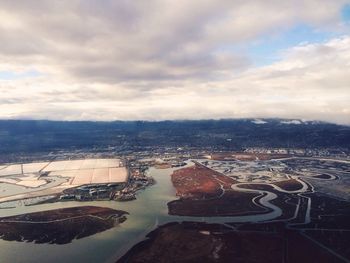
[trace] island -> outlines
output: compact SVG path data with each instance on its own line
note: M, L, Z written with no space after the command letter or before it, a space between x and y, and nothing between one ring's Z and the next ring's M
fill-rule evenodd
M97 233L105 231L116 226L125 221L127 212L104 207L88 206L82 206L78 207L72 207L24 214L13 216L0 218L0 238L9 241L42 243L57 244L66 244L71 242L75 239L79 239L93 235Z

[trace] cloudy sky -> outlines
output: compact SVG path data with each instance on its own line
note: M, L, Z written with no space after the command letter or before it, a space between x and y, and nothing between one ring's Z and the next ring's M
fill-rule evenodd
M313 119L350 124L350 0L344 0L190 0L146 0L142 1L116 0L0 0L0 119L102 120L143 120L266 117Z

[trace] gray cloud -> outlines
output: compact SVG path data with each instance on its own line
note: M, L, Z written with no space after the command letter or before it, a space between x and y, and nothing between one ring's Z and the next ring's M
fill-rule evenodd
M3 0L1 4L5 22L0 29L0 38L1 42L0 55L7 60L18 60L18 64L23 62L23 55L28 55L30 63L43 67L48 66L73 78L110 82L128 79L184 79L220 75L224 71L232 72L246 67L249 59L236 55L224 55L217 52L222 46L231 45L254 38L268 31L285 28L297 22L301 23L322 24L336 21L339 15L339 9L345 1L326 0L320 5L318 1L291 1L287 3L275 0L263 1L220 1L184 1L102 1L93 0L81 1L43 1L17 1Z

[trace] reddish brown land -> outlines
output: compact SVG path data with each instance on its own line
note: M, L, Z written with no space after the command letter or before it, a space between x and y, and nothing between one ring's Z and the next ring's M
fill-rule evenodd
M286 229L285 225L280 223L260 224L252 224L238 225L236 231L223 225L189 222L182 223L171 223L160 227L148 235L148 240L142 242L135 246L123 257L117 262L165 262L226 262L251 263L255 262L264 263L277 263L284 262L293 263L306 262L333 263L344 262L304 236L297 230L292 230Z
M232 179L199 164L195 164L194 166L180 169L174 171L171 177L172 182L177 191L176 195L183 198L187 198L200 199L213 197L218 196L222 193L221 184L225 188L230 188L232 184L236 182Z
M173 184L177 191L177 195L181 198L168 203L169 214L173 215L194 216L222 216L243 215L255 213L263 213L269 210L256 205L252 201L253 198L258 196L259 194L238 192L231 189L231 185L237 182L233 179L223 175L197 163L194 166L177 170L171 175Z
M78 239L92 235L109 229L126 220L125 216L126 212L103 207L88 206L76 207L59 209L39 212L31 213L8 217L0 218L0 237L5 240L9 241L13 241L58 244L64 244L69 243L74 239Z
M190 167L184 168L174 171L171 176L171 180L173 184L176 189L176 195L185 198L192 198L197 199L213 197L220 195L222 192L219 182L212 177L215 175L219 176L219 174L203 166L197 164Z

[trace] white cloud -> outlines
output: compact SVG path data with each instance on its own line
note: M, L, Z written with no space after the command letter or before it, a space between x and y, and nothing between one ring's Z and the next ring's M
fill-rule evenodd
M335 38L324 44L305 44L286 50L281 60L271 65L260 68L253 67L247 54L223 51L256 39L263 35L272 33L303 23L319 28L338 28L341 7L348 1L325 0L321 2L311 0L279 1L275 0L259 1L179 1L152 0L140 2L132 1L55 1L33 0L19 1L1 0L0 23L0 70L18 72L33 70L41 72L44 76L8 81L0 81L0 118L28 118L112 120L119 119L146 119L256 117L283 117L325 120L350 124L349 107L350 96L349 85L350 37Z

